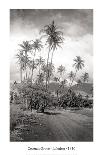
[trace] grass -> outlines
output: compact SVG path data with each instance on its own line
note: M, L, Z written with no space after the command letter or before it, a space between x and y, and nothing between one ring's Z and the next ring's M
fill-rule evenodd
M92 141L92 123L93 109L85 108L80 109L76 110L75 109L69 110L71 109L66 110L62 108L46 108L44 113L37 113L35 109L34 111L33 109L32 114L30 110L26 110L24 111L21 104L17 105L15 104L11 104L10 109L11 114L10 117L10 141L74 141L81 141L79 140L86 141ZM60 134L59 132L60 129ZM71 136L68 135L70 134Z

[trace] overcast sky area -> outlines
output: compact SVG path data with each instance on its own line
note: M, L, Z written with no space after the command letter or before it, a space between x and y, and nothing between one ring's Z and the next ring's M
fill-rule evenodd
M14 10L10 10L10 81L12 82L16 80L16 81L20 81L19 65L17 64L17 60L15 55L17 54L19 48L18 44L22 43L22 41L30 40L34 40L41 37L39 33L42 28L46 25L51 23L54 19L56 25L61 27L61 31L63 32L64 36L64 43L62 44L62 48L59 48L55 51L53 59L53 64L54 64L56 68L61 65L65 66L66 67L66 71L65 78L72 69L74 72L74 68L72 67L73 63L73 59L77 56L81 56L81 57L85 62L85 66L82 70L82 71L78 72L78 77L82 75L82 73L87 72L89 73L90 78L89 82L93 82L93 29L93 10L82 9L82 10L76 10L71 9L65 10L33 10L25 9L27 10L21 9L12 9ZM45 59L47 59L47 55L48 49L45 45L41 52L41 56ZM38 58L39 54L38 52L37 56Z

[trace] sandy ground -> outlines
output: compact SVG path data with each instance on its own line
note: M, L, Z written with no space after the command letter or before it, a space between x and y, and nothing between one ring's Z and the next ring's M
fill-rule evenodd
M14 131L12 132L11 137L11 141L73 141L71 142L80 141L93 141L93 110L89 109L79 110L74 111L66 110L60 110L54 109L56 110L46 110L44 114L42 113L37 113L34 111L33 110L32 115L29 111L27 114L27 120L29 121L24 122L24 125L20 125L16 126ZM20 138L17 139L19 140L15 140L12 135L14 135L13 134Z

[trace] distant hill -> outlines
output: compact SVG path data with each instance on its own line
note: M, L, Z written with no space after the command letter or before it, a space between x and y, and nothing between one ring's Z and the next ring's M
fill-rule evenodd
M49 84L49 90L53 91L57 91L59 87L59 83L53 82ZM63 90L66 91L68 90L68 87L66 85Z
M92 83L83 83L79 85L77 85L77 84L73 86L72 87L73 90L76 91L80 91L84 92L88 94L92 94L92 90L91 92L93 85Z
M84 96L88 94L89 95L93 94L92 93L91 88L92 90L93 84L91 83L83 83L79 85L76 84L72 86L72 88L76 93L80 93L85 95ZM53 91L51 92L56 92L57 91L59 87L59 83L53 82L52 81L49 85L49 90ZM19 83L15 86L12 84L10 84L10 90L15 90L16 87L17 89L22 85ZM67 87L66 85L63 90L65 92L69 89L68 85Z
M77 84L72 86L72 88L75 92L79 92L83 94L83 91L85 95L88 94L88 95L92 94L91 88L92 90L93 84L91 83L83 83L79 85ZM49 84L49 89L52 91L56 91L59 87L59 83L53 82ZM67 86L65 86L64 91L67 91L69 87Z

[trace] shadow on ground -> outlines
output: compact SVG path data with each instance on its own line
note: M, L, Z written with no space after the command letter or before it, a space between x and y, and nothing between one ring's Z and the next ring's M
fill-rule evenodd
M50 112L44 112L44 114L49 115L58 115L62 113Z

